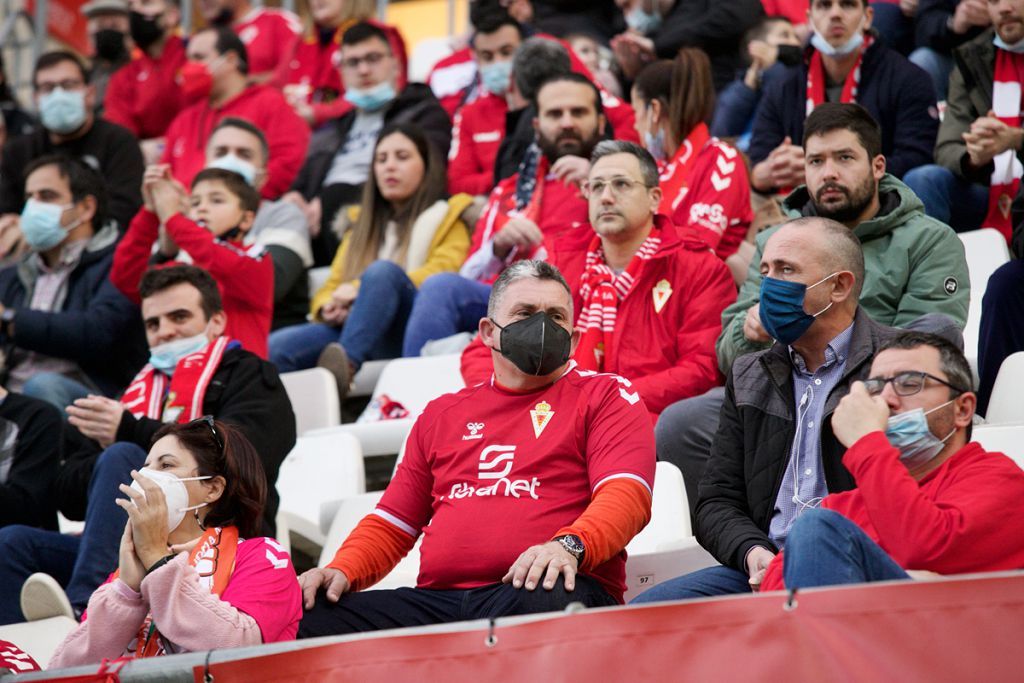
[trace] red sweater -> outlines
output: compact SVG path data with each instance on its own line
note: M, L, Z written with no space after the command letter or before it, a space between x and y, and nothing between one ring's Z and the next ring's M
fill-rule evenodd
M1017 512L1024 497L1024 471L1004 454L987 452L976 442L969 443L918 483L898 459L898 450L890 445L883 432L879 431L864 436L846 451L842 461L857 481L857 489L827 496L821 507L838 512L854 522L904 569L929 571L945 574L1024 569L1024 517ZM761 590L775 590L783 587L781 552L768 567Z
M104 99L104 119L127 128L141 140L161 137L184 105L176 79L179 70L186 60L184 43L179 37L170 37L160 56L154 59L144 52L136 50L132 61L116 71L111 78Z
M655 218L662 231L662 243L658 252L641 269L635 285L619 303L616 329L610 346L606 351L603 370L629 379L644 401L654 420L669 405L681 399L699 395L721 383L715 353L715 343L721 331L721 312L736 299L736 290L728 268L698 240L680 236L667 218L659 214ZM579 287L585 264L587 248L594 234L589 228L565 232L549 241L548 261L557 266L574 291L573 304L578 316L583 307ZM487 380L494 371L490 352L478 338L463 352L461 368L467 387ZM659 313L654 306L655 289L663 290L663 280L672 290Z
M248 120L262 130L269 144L268 179L261 192L264 198L275 199L288 190L303 164L310 136L310 129L288 104L280 92L268 86L249 86L234 98L216 109L211 108L208 101L202 101L186 108L176 116L166 133L166 145L162 161L170 164L173 176L188 187L196 174L205 167L207 142L217 122L226 117L238 117Z
M257 246L244 251L241 247L217 239L207 230L180 214L175 214L165 223L168 233L178 246L190 255L194 264L207 270L218 283L227 319L227 326L224 334L241 342L245 348L263 358L267 358L267 343L273 311L274 276L271 256ZM143 207L132 221L127 232L121 239L116 249L109 277L119 290L135 303L140 303L138 284L148 267L153 245L159 235L159 218Z
M505 117L508 110L505 98L488 93L460 109L454 120L453 143L449 156L449 192L453 194L462 192L474 195L486 195L494 186L494 165L505 131Z

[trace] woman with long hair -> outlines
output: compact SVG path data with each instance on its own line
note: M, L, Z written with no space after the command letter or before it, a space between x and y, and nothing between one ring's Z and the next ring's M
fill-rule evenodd
M698 48L683 48L674 61L663 60L651 64L642 70L633 85L631 97L636 119L636 127L647 149L660 164L660 184L664 195L658 212L668 215L677 226L698 236L721 258L728 262L746 236L752 219L749 180L744 160L734 148L710 136L708 126L715 106L715 91L708 57Z
M335 227L337 232L346 231L332 263L329 278L311 300L311 317L315 322L277 330L270 337L270 360L284 373L320 364L335 373L343 396L352 375L365 360L400 357L405 326L419 285L431 274L457 271L464 261L469 245L469 232L461 216L473 199L464 193L446 199L445 165L418 125L406 123L386 125L378 137L373 154L372 171L363 190L362 206L337 218L343 225Z
M183 652L255 645L294 639L301 614L301 597L289 556L274 540L260 537L267 478L254 447L240 431L206 416L190 422L163 426L156 434L143 470L132 472L133 484L119 486L125 497L116 501L130 516L121 541L118 570L92 595L81 623L58 648L50 664L52 668L79 665L128 655L138 658Z

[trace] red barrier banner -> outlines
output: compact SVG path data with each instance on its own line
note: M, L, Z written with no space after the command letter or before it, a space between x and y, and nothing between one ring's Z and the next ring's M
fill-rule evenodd
M508 625L500 619L492 632L485 623L475 630L356 638L265 656L215 663L209 667L216 681L443 681L450 683L515 680L630 681L640 680L753 681L997 681L1024 680L1024 666L1019 655L1024 639L1024 572L931 581L900 582L811 590L799 593L790 605L784 592L552 615L539 620ZM203 667L194 668L196 683L203 681Z
M50 37L65 43L83 55L89 55L90 49L86 26L86 19L79 9L89 0L47 0L47 32ZM35 10L35 0L26 0L26 10L30 16L34 16Z

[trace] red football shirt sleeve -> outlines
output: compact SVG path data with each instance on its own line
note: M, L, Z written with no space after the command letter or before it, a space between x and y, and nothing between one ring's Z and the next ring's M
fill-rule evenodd
M710 173L705 176L702 182L691 188L694 198L689 204L689 216L682 216L682 224L697 229L719 257L723 259L735 252L739 244L745 237L752 219L752 211L750 201L750 187L746 167L738 152L729 147L717 145L715 158Z
M595 491L599 486L612 479L623 478L633 479L644 485L650 492L653 488L656 456L653 428L647 409L639 394L630 381L616 375L606 374L595 377L589 381L606 383L604 391L595 393L587 421L586 448L585 456L591 490Z
M387 486L376 511L378 515L414 538L418 537L422 529L429 523L433 510L433 476L424 439L432 429L425 425L434 425L439 418L429 407L415 423L407 440L405 454L392 480Z

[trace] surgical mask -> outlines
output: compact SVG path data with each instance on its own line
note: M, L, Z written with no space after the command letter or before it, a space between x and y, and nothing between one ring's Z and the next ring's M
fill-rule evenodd
M625 20L628 27L642 34L649 34L659 29L662 24L662 17L657 12L653 13L648 13L643 9L642 4L638 3L634 8L625 14Z
M955 425L952 431L942 439L937 438L930 430L927 420L927 415L952 403L955 398L927 411L920 408L893 416L888 419L885 434L891 445L900 451L899 459L910 471L932 460L942 449L947 441L956 430Z
M396 98L396 92L394 86L386 81L367 89L351 88L346 89L344 98L358 109L366 111L376 111L390 104Z
M187 103L192 104L208 98L213 86L212 70L223 60L223 54L208 65L204 62L192 61L186 62L181 68L178 75L178 82L181 92Z
M152 17L135 11L131 11L129 16L130 24L130 34L134 42L140 49L145 50L164 36L164 28L160 26L160 19L162 15L158 15Z
M84 125L87 115L85 103L85 94L83 90L66 90L59 87L39 98L39 114L43 125L47 130L60 134L69 134L79 129Z
M110 62L116 62L127 56L127 50L125 46L125 34L120 31L112 29L100 29L94 35L94 40L97 56Z
M784 345L790 345L801 337L813 323L816 318L832 306L832 301L823 309L812 315L805 312L804 303L806 292L838 274L838 272L830 275L809 286L801 283L766 277L762 279L760 292L759 315L762 325L770 336Z
M536 376L543 376L552 373L568 361L571 345L571 335L545 312L540 311L524 319L502 327L492 320L490 321L501 330L500 339L500 353L525 374Z
M511 82L512 64L512 60L494 62L480 67L480 71L481 79L485 89L492 94L500 96L505 94L508 90Z
M1024 39L1021 40L1013 44L1008 44L996 33L993 40L994 45L998 48L1013 53L1020 54L1024 53Z
M777 61L785 66L794 66L801 63L803 56L803 47L796 45L786 45L777 45Z
M235 172L245 180L247 184L254 187L256 174L256 167L250 162L241 158L234 154L230 153L215 159L208 166L208 168L215 168Z
M78 226L83 221L79 219L66 227L61 225L60 220L64 211L73 207L73 203L62 205L47 203L32 199L28 199L25 204L20 219L20 228L27 243L34 251L45 251L57 246L66 238L68 231Z
M194 336L176 339L151 348L149 362L155 369L169 376L173 375L175 368L182 358L202 350L210 343L206 330Z
M159 486L165 498L167 513L168 531L172 531L180 525L184 518L186 512L197 510L208 505L206 502L193 506L188 506L188 492L184 482L211 479L211 476L201 476L180 478L168 472L146 468L141 468L139 473L149 478ZM132 481L131 488L146 495L138 481Z
M651 155L658 161L667 161L667 154L665 148L665 137L664 130L659 127L657 133L653 134L649 131L644 132L644 146Z
M844 45L836 47L833 46L815 29L811 37L811 45L823 55L833 57L841 57L849 55L860 49L864 41L863 29L859 28Z

